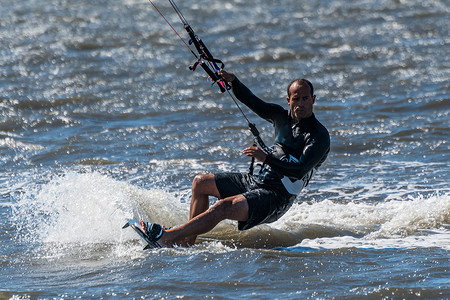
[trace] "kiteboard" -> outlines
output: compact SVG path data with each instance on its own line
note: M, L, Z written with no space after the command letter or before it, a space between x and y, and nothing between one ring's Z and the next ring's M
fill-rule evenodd
M133 228L142 238L147 244L147 245L144 249L144 250L151 249L155 249L162 248L161 244L160 244L156 241L153 240L143 231L139 220L135 219L128 219L126 224L121 228L124 229L128 227L129 227Z

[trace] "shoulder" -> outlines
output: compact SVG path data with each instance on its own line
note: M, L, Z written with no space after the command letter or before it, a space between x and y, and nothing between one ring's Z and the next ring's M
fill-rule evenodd
M287 109L280 105L276 103L270 102L268 102L266 103L268 107L274 114L278 114L288 121L289 118L289 112Z
M314 133L315 139L324 144L329 146L330 144L330 137L328 129L314 116L314 124L312 132Z

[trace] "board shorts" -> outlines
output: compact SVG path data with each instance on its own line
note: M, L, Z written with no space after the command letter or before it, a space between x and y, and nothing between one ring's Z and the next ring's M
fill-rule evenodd
M277 220L288 211L297 196L287 192L280 180L279 181L263 182L258 176L241 173L216 173L214 176L216 185L222 199L232 196L242 194L247 200L249 208L249 214L247 222L238 221L238 230L246 230L260 224L273 222Z

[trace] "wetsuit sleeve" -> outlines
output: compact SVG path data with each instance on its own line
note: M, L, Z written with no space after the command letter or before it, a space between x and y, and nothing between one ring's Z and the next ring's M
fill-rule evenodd
M269 154L266 158L265 163L282 175L292 178L301 179L314 168L318 168L325 160L330 150L330 140L328 132L321 132L309 138L298 161L299 162L289 162L278 159Z
M232 90L237 99L247 106L253 111L260 117L274 124L274 119L278 116L284 116L286 113L285 109L279 105L271 103L268 103L256 96L236 77L232 82Z

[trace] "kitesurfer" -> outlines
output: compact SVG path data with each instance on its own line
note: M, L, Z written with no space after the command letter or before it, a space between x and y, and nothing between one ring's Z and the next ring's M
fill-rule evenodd
M192 188L192 195L190 207L190 218L188 222L174 228L157 230L158 236L153 237L161 244L167 246L178 245L185 246L194 245L197 236L211 230L221 221L227 219L238 221L238 230L246 230L260 224L273 222L279 219L292 205L298 194L306 186L313 175L326 159L330 149L330 139L328 131L316 118L312 110L316 99L312 83L305 79L296 79L289 84L287 90L287 98L288 110L279 105L265 102L256 96L231 72L220 71L218 75L232 86L232 90L237 99L254 111L257 115L273 124L275 131L275 141L268 154L257 146L249 147L243 150L244 154L257 160L263 164L262 170L256 175L241 173L230 173L200 174L194 177ZM209 196L213 196L219 199L215 204L209 207ZM149 225L159 225L141 222L144 231L150 232Z

